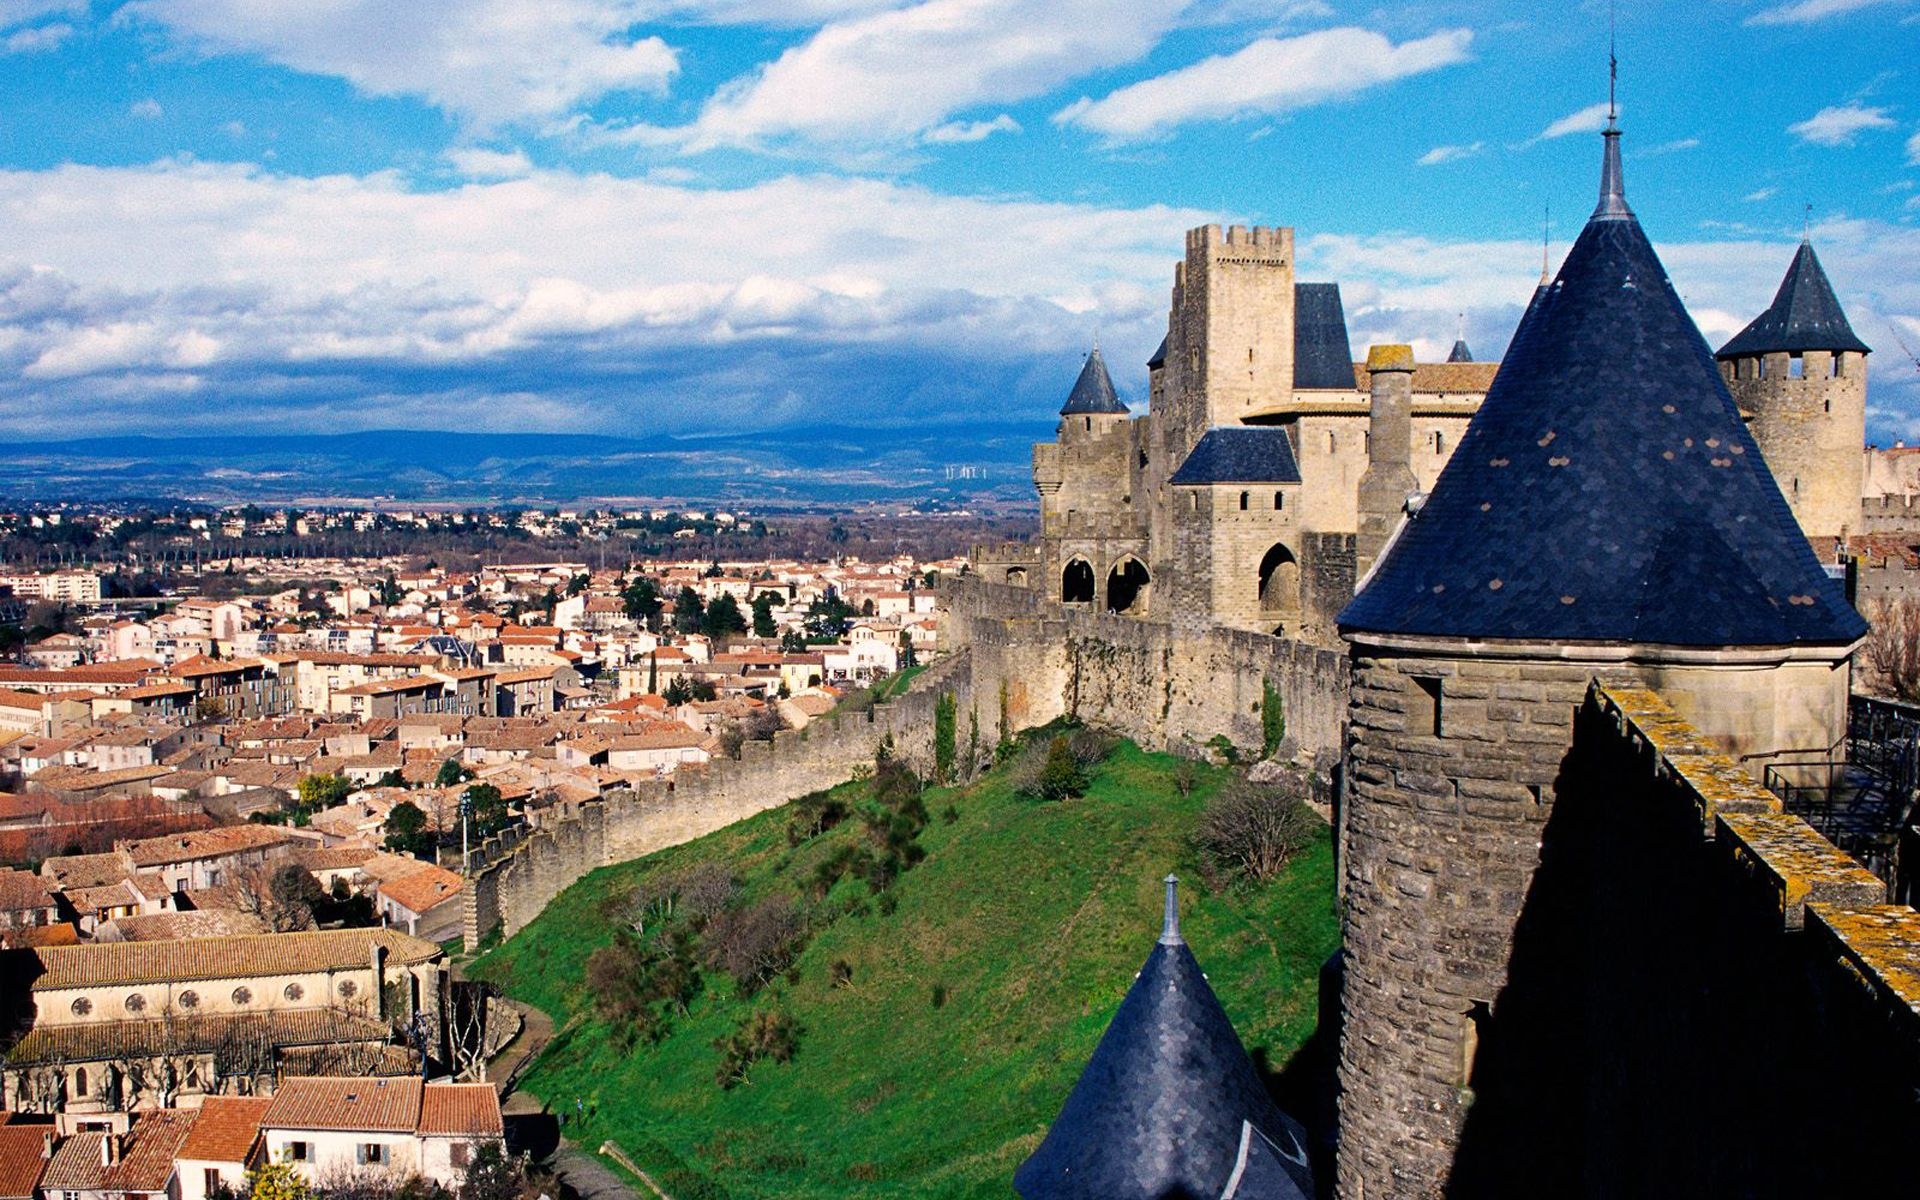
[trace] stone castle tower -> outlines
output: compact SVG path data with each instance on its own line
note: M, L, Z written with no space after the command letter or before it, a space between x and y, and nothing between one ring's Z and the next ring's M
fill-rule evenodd
M1736 402L1750 418L1750 428L1796 517L1809 536L1840 538L1860 530L1868 347L1854 334L1810 242L1803 240L1770 307L1716 353L1723 375Z
M1582 1145L1578 1090L1543 1076L1553 1037L1578 1036L1527 1005L1518 951L1552 899L1544 867L1564 859L1582 813L1609 800L1571 758L1576 711L1595 675L1652 683L1720 750L1760 766L1785 753L1826 750L1845 733L1849 656L1866 627L1815 560L1708 350L1623 195L1617 128L1608 126L1600 202L1555 279L1536 294L1479 414L1423 505L1402 516L1370 580L1338 617L1352 662L1347 800L1340 836L1346 902L1337 1194L1344 1199L1577 1194L1580 1154L1632 1155L1634 1147ZM1494 1165L1473 1175L1474 1150L1491 1146Z
M1062 411L1057 440L1034 448L1034 476L1042 504L1041 539L1033 558L976 564L991 580L1028 585L1064 602L1180 623L1331 637L1331 617L1353 592L1359 479L1372 468L1370 427L1381 382L1367 365L1353 362L1338 284L1296 281L1292 229L1207 226L1188 232L1184 259L1176 266L1166 338L1148 363L1149 412L1133 418L1119 402L1099 352L1091 354ZM1410 351L1386 370L1398 390L1403 472L1393 475L1392 509L1436 479L1498 367L1474 362L1461 344L1450 363L1413 365Z

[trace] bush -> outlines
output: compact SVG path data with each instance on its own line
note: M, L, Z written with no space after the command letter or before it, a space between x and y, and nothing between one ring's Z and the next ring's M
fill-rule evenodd
M791 802L788 806L787 838L789 845L796 846L836 827L848 815L848 806L829 792L822 791L809 794Z
M1037 785L1040 798L1049 801L1057 801L1083 795L1087 785L1087 779L1073 750L1068 736L1056 736L1049 743L1045 761L1040 772Z
M715 1040L714 1046L723 1055L716 1069L716 1081L724 1090L747 1083L752 1066L763 1059L783 1063L791 1061L797 1051L800 1028L790 1015L779 1009L764 1009L751 1014L727 1037Z
M1322 822L1304 803L1309 788L1305 778L1291 774L1275 784L1255 785L1242 780L1228 786L1208 804L1192 842L1209 874L1262 883L1276 876L1299 851L1312 843Z
M1076 765L1084 772L1103 763L1117 747L1119 738L1102 730L1082 725L1067 735L1068 750Z
M702 957L707 967L730 974L743 995L753 995L788 968L804 945L807 929L801 912L789 897L775 894L748 906L725 909L709 919L703 938Z
M658 1042L666 1033L671 1016L684 1015L701 986L691 935L684 930L667 931L644 941L625 930L616 932L614 943L593 952L586 964L586 981L599 1010L614 1028L617 1037L630 1045L635 1038Z

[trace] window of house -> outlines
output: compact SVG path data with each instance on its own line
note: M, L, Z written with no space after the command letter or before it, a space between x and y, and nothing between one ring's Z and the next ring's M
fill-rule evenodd
M283 990L283 994L288 1001L299 1001L304 996L304 989L298 982L288 983Z
M91 1012L92 1006L90 999L84 996L75 999L70 1006L72 1013L77 1016L86 1016Z
M1444 453L1444 437L1443 433L1439 431L1435 431L1433 435L1433 449L1436 454Z
M1436 737L1444 736L1442 682L1441 678L1414 676L1408 698L1406 725L1407 731L1414 734L1427 733Z
M189 989L180 993L177 999L180 1006L186 1009L192 1009L197 1007L199 1003L199 998L196 991Z
M75 1069L74 1082L75 1097L86 1097L89 1092L89 1082L87 1069L83 1066Z
M362 1165L373 1165L384 1166L389 1164L389 1147L382 1143L364 1143L357 1146L356 1161Z
M146 1008L146 998L138 992L127 996L124 1001L124 1006L129 1013L140 1013Z
M305 1141L291 1141L286 1144L286 1152L287 1160L293 1162L309 1162L313 1160L313 1144Z
M1281 511L1283 508L1283 502L1284 498L1283 493L1276 491L1273 495L1273 504L1272 506L1275 511Z
M1239 494L1239 510L1246 511L1249 507L1249 493L1244 491Z
M457 1168L464 1168L469 1164L471 1153L471 1144L464 1142L455 1142L450 1147L450 1165Z
M222 1180L219 1170L207 1167L204 1171L204 1190L209 1196L218 1192L222 1184Z
M232 1003L238 1006L246 1006L252 1001L252 994L249 988L242 986L234 989L231 995Z
M338 987L338 993L344 999L351 999L357 992L357 984L352 980L343 980Z

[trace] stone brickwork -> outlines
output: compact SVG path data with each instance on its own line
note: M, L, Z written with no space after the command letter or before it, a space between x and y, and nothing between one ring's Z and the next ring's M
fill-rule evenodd
M1885 886L1780 806L1725 749L1726 737L1695 726L1646 683L1654 671L1574 665L1356 652L1348 807L1341 828L1347 906L1337 1195L1349 1200L1446 1196L1802 1196L1892 1186L1905 1169L1888 1151L1920 1134L1920 913L1884 905Z
M1796 518L1811 537L1838 537L1861 531L1867 366L1865 355L1855 352L1808 351L1802 355L1776 353L1727 359L1719 365L1740 409L1753 414L1749 427Z

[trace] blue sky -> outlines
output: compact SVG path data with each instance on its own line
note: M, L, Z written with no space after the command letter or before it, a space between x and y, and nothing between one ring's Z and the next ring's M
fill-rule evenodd
M1412 341L1425 358L1443 355L1460 320L1483 358L1499 354L1539 271L1543 210L1550 211L1555 261L1593 203L1606 84L1607 7L1458 2L1366 9L1316 0L407 0L0 0L0 436L413 428L689 433L835 421L886 422L1040 418L1054 410L1097 333L1125 396L1139 401L1185 227L1211 221L1294 225L1302 277L1341 282L1355 342ZM1766 306L1805 220L1857 330L1874 348L1869 437L1920 439L1920 348L1920 0L1710 0L1618 6L1628 193L1709 340L1718 344Z

